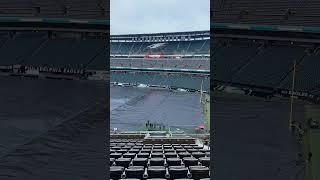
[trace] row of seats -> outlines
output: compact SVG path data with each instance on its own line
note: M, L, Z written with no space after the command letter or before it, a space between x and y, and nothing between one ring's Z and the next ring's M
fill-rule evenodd
M105 54L106 45L104 40L91 38L84 39L68 38L58 38L50 39L46 33L36 32L18 32L11 36L8 34L0 34L0 49L1 59L0 66L8 66L18 64L35 67L61 68L90 69L107 69L107 64Z
M117 82L134 84L138 84L159 85L164 86L175 87L191 89L199 89L199 91L201 86L203 90L209 90L210 86L210 77L208 76L204 76L192 74L170 73L160 73L158 72L154 73L138 72L134 72L130 73L126 72L113 71L111 74L111 82Z
M144 179L156 178L171 179L193 178L193 179L197 180L207 178L208 180L210 176L210 172L208 167L202 166L192 166L188 167L180 166L171 166L167 168L168 167L160 166L150 166L146 168L142 166L131 166L127 168L120 166L111 166L110 169L110 178L113 179L131 178Z
M252 0L215 0L213 6L212 13L212 21L216 23L231 23L254 24L281 25L302 26L309 26L316 27L320 25L320 21L316 17L320 16L319 12L320 4L318 1L298 1L276 0L260 0L259 2Z
M129 178L137 178L141 179L156 178L174 179L183 178L191 178L195 179L210 178L210 150L196 144L144 144L142 140L111 140L110 145L110 171L112 179Z
M319 54L314 54L307 53L308 48L303 46L295 45L290 45L292 46L278 44L266 46L253 42L248 41L241 44L238 42L229 41L229 45L222 45L217 43L213 56L212 56L215 69L215 74L214 78L219 81L230 82L266 87L277 88L290 89L292 85L292 81L294 61L296 62L295 85L295 90L302 91L313 92L317 95L320 95L319 92L314 91L319 86L320 76L318 71L320 64L318 60L320 56Z
M162 42L111 42L110 45L111 54L116 55L128 55L135 54L133 55L142 54L147 54L149 53L158 54L162 53L167 55L182 54L209 54L210 50L210 40L191 40L189 41L172 41L164 42L165 44L157 48L148 48L148 46L150 46L161 43Z
M169 60L163 59L140 59L134 58L136 59L120 58L111 58L110 61L110 66L132 67L156 68L172 68L193 69L204 69L209 70L210 66L210 60L208 59L184 59L180 60L170 59Z
M107 5L106 1L98 0L62 0L58 1L38 0L32 0L32 2L29 0L4 0L0 2L0 11L2 17L45 17L60 18L95 19L106 19L108 14L107 11Z

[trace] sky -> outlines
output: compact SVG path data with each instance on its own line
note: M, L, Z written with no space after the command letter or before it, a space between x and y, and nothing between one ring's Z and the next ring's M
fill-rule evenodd
M136 34L147 33L170 32L196 31L199 30L210 30L210 0L111 0L110 17L110 29L112 35L121 34Z

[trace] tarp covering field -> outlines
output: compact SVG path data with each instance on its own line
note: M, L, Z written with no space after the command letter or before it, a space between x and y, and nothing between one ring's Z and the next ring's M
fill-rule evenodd
M148 120L151 122L170 126L173 130L177 128L190 132L194 132L194 128L203 123L203 112L200 101L200 93L180 92L174 91L147 88L129 87L122 87L112 86L110 94L111 118L110 127L123 131L139 130L139 128L143 127Z

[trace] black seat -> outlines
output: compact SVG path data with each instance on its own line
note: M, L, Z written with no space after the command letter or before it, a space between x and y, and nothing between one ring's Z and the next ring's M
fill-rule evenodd
M155 153L151 153L151 157L154 158L163 158L163 153L159 153L161 152L157 153L159 152Z
M176 152L179 153L183 152L187 152L186 149L176 149Z
M131 163L131 158L119 158L115 160L115 161L116 166L121 166L126 168L129 167L130 161Z
M188 168L187 168L183 166L169 166L169 169L170 179L185 178L191 177L191 174L188 174Z
M110 169L110 178L113 179L120 179L123 172L124 171L124 167L118 166L111 166Z
M126 178L136 178L143 179L144 170L144 166L130 166L130 167L125 169Z
M119 153L123 154L127 152L127 150L125 149L124 149L117 150L117 153Z
M129 150L133 147L131 146L127 146L127 145L121 148L124 149L128 151Z
M129 150L129 153L135 153L135 154L139 153L140 150L138 149L133 149Z
M181 159L177 158L167 158L167 161L166 161L169 167L170 166L181 166Z
M191 153L187 152L180 152L182 153L178 153L178 156L183 159L183 158L187 157L191 157Z
M198 152L198 150L196 149L187 149L187 150L189 153Z
M164 151L165 153L170 152L175 152L175 150L171 148L172 149L164 149Z
M153 149L162 149L162 146L160 145L155 145L154 144Z
M199 150L204 148L200 146L195 146L192 148L196 149L200 149Z
M151 158L150 161L150 166L164 166L164 159L162 158Z
M117 146L113 147L110 148L116 151L121 149L121 147Z
M114 158L117 159L121 157L123 155L120 153L111 153L110 156L110 158Z
M184 160L183 161L186 167L193 166L197 166L198 164L198 159L191 157L186 157L182 159Z
M141 149L141 151L139 152L144 153L151 153L151 149Z
M202 153L210 152L210 149L199 149L199 152L204 152Z
M123 154L123 157L125 158L129 158L133 159L136 155L135 153L127 153Z
M150 153L143 153L141 152L137 154L137 157L140 158L148 158Z
M177 157L177 154L174 152L169 152L164 154L166 158L172 158Z
M142 166L147 167L148 159L146 158L134 158L132 162L133 166Z
M166 173L166 170L164 166L150 166L150 168L149 166L147 170L148 176L148 178L167 178L165 177Z
M198 159L200 160L199 161L202 165L203 166L210 167L210 157L202 157Z
M209 168L204 166L190 166L189 168L193 178L195 179L210 178L210 175Z
M187 145L189 146L184 146L185 149L193 149L193 146Z
M163 152L163 149L153 149L152 152Z
M193 151L192 156L198 159L201 157L205 157L205 153L199 152L194 152Z

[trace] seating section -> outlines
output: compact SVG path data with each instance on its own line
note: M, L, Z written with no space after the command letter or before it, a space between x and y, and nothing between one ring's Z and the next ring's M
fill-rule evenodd
M110 61L110 66L130 67L149 68L169 68L190 69L202 69L209 70L210 66L210 60L208 59L178 59L180 60L174 59L150 59L136 58L132 59L128 58L111 58Z
M60 18L64 18L89 19L107 19L107 5L106 1L98 0L62 0L58 1L38 0L2 0L0 3L0 13L2 17L43 17Z
M213 3L212 22L217 23L231 23L254 24L283 25L300 26L309 26L316 27L320 25L320 22L318 18L319 14L320 3L317 1L299 1L277 0L262 0L258 1L252 0L214 0Z
M85 38L87 39L67 38L58 37L50 39L46 33L36 32L18 32L14 34L6 33L0 34L0 52L2 60L0 62L0 66L23 65L30 67L37 68L43 67L50 68L61 68L84 69L100 70L107 69L107 61L105 58L105 53L106 45L104 39Z
M210 150L194 144L147 144L143 143L143 140L137 139L111 139L110 144L110 178L115 180L120 179L191 179L198 180L207 178L210 179L210 174L209 170L210 166Z
M111 42L110 44L111 54L114 55L135 55L154 54L177 55L184 55L209 54L210 50L210 40L192 40L188 41L178 41L156 42ZM149 48L155 45L159 44L161 43L165 43L160 46L156 48Z
M313 46L288 45L278 43L266 45L256 42L249 41L245 42L235 42L229 41L227 44L219 43L220 40L217 40L215 49L212 55L214 67L214 74L213 78L221 82L230 83L240 83L244 85L252 85L262 87L287 89L290 90L292 85L293 67L295 61L296 63L295 86L295 90L311 92L317 95L320 95L319 89L320 75L318 70L320 66L320 62L318 60L320 56L317 52L310 53Z

